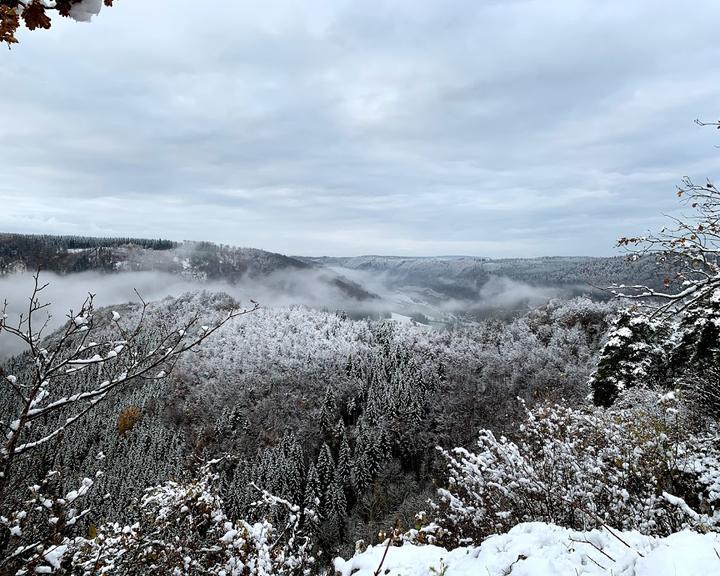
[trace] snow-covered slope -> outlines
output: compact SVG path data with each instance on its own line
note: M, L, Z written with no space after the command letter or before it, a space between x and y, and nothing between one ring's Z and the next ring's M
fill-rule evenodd
M526 523L515 526L509 533L490 537L478 547L456 549L451 551L435 546L418 546L409 544L389 548L380 573L387 576L606 576L707 576L720 574L720 535L684 531L662 538L644 536L636 532L616 532L618 538L605 531L578 532L542 523ZM335 568L341 576L373 576L381 563L386 547L376 545L348 560L336 559Z

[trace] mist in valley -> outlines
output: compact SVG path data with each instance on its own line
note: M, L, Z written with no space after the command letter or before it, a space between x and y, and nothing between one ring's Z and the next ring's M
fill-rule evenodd
M147 271L110 274L94 272L84 272L61 275L47 271L40 275L40 284L45 286L40 295L40 302L49 304L43 313L51 316L46 329L46 335L63 325L72 310L78 311L88 295L93 293L96 308L143 300L150 302L201 290L227 293L241 305L249 306L251 299L266 307L278 308L300 305L322 310L341 311L355 318L388 318L395 314L440 326L492 316L511 316L528 309L536 307L554 298L568 298L580 292L582 287L540 287L502 277L491 276L479 289L475 298L451 298L421 286L397 287L389 274L338 268L332 270L337 276L324 269L278 270L262 277L246 278L237 283L190 278L168 273ZM8 323L17 324L21 313L26 313L34 284L33 273L16 273L0 277L0 301L7 302ZM5 333L0 333L0 358L6 358L22 351L21 343ZM334 282L339 278L361 286L373 297L367 298L354 298Z

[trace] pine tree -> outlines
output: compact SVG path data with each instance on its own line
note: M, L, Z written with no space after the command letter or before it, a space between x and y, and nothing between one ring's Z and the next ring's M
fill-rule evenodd
M321 489L322 498L320 514L324 515L326 504L325 496L327 493L328 488L334 480L335 476L335 464L329 447L325 442L322 446L318 455L316 466L317 473Z
M334 428L333 434L333 438L335 442L339 444L342 437L345 433L345 425L343 419L339 418Z
M328 504L328 508L334 512L339 518L343 519L346 517L347 509L347 501L343 486L344 482L344 478L336 471L335 477L329 487L327 496Z
M321 502L322 489L315 465L311 463L308 472L306 480L303 502L303 508L306 510L311 510L315 513L311 515L305 515L302 521L303 528L310 534L316 534L319 528L319 510Z
M660 320L654 320L645 315L623 309L614 322L599 358L596 369L590 380L593 392L593 400L595 404L607 407L613 403L621 391L639 384L650 385L662 380L667 369L667 361L669 352L670 334L669 327Z
M361 496L372 481L375 473L374 466L374 459L372 455L373 447L372 437L368 432L366 428L361 428L356 441L354 457L351 467L351 480L356 496Z
M322 492L322 488L315 465L311 463L309 468L305 486L303 503L304 507L317 511L319 507Z
M331 386L327 386L322 405L320 417L320 426L321 432L324 438L329 439L332 437L335 425L339 417L337 407L335 395Z
M357 421L357 417L359 412L356 399L353 396L348 402L346 408L346 412L350 423L354 425Z
M284 476L288 499L295 503L301 502L303 498L304 455L301 447L294 433L288 431L282 439L280 447L283 458L283 469L278 472Z
M345 521L347 514L347 501L343 486L343 479L336 473L334 479L328 487L325 497L326 502L325 523L324 532L327 537L332 535L335 542L342 540L345 530Z
M345 432L343 431L340 442L336 471L338 477L342 479L342 484L344 488L350 485L351 449Z

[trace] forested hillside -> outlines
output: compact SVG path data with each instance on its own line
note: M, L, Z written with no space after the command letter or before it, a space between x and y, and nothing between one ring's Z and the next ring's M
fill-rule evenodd
M173 566L185 554L202 553L185 568L223 574L238 546L274 544L254 560L270 563L272 574L325 574L336 555L347 557L377 542L439 545L453 549L536 519L577 529L605 524L664 536L686 526L715 525L713 486L717 477L714 451L696 435L710 426L692 405L675 407L675 391L657 400L634 388L675 390L679 373L706 410L716 410L714 393L698 370L714 373L717 334L713 291L690 300L679 323L666 314L666 323L637 309L586 297L551 299L527 311L473 320L471 313L438 327L393 314L393 319L353 318L344 312L300 306L253 307L238 314L238 303L225 293L198 290L152 303L138 301L95 310L92 296L52 335L36 317L45 311L40 274L27 314L15 319L5 315L3 330L25 343L28 351L6 361L0 374L13 393L0 396L0 421L6 428L4 502L8 567L19 564L54 569L126 571L135 565L154 566L157 553ZM40 255L68 276L67 262L94 267L107 256L108 273L163 265L167 274L187 274L204 283L221 276L230 282L287 269L289 275L322 266L259 251L157 241L22 237L5 243L9 261L20 262L18 246ZM458 258L404 260L368 258L347 260L327 274L357 271L388 274L387 287L430 278L462 287L485 280L478 290L518 291L520 279L560 282L560 270L599 277L633 265L616 260L556 259L497 261ZM650 265L653 255L636 259L648 277L663 271L669 261L692 268L684 282L708 283L688 253ZM26 539L61 540L62 561L44 552L31 555ZM635 284L609 291L636 290L651 303L666 296L653 288ZM24 511L29 483L33 501L48 503L29 515ZM693 459L668 462L668 451L680 446ZM160 540L146 529L158 513ZM60 536L72 528L79 539L71 546ZM642 440L642 430L661 430L661 437ZM691 464L694 472L681 483L675 478ZM609 409L606 413L587 407L588 398ZM687 503L688 490L700 490L699 500ZM226 547L212 545L214 529ZM82 496L82 510L68 506ZM41 529L43 512L52 529ZM514 300L494 300L499 308ZM168 545L182 533L183 543Z
M305 258L305 260L336 268L382 274L388 284L399 291L408 291L414 287L423 287L435 290L440 298L469 298L477 294L492 277L501 277L539 287L562 287L577 293L593 291L598 295L602 293L601 289L615 282L629 284L638 283L659 286L670 268L662 266L653 258L629 259L623 256L599 258L583 257L556 257L497 259L461 256L424 258L375 256L362 256L349 258Z
M174 276L181 280L199 285L216 285L259 284L268 292L308 299L307 294L314 291L330 295L333 301L343 299L356 308L362 302L375 300L377 296L358 284L332 271L286 256L257 249L232 247L205 242L181 242L127 238L99 238L0 234L0 278L10 279L14 275L42 270L66 276L83 272L94 272L105 274L140 273L144 272Z
M252 538L261 547L274 540L264 559L280 574L325 574L332 560L379 541L459 547L535 519L576 529L607 524L664 536L686 526L715 525L713 488L719 473L713 447L699 437L711 425L695 406L716 410L712 388L694 367L714 368L716 341L714 289L702 275L693 275L701 293L684 308L680 324L644 317L642 311L584 297L551 301L516 317L459 322L441 329L408 320L353 319L342 313L297 306L249 309L237 317L237 303L226 294L201 291L152 303L121 304L96 311L89 299L60 331L42 337L44 325L27 321L43 313L41 282L16 330L6 317L3 330L27 343L28 351L5 361L0 375L13 393L0 396L0 421L6 428L4 506L9 567L28 555L27 538L52 541L72 529L78 534L78 545L61 544L62 561L49 553L30 554L29 566L71 566L85 574L93 565L111 571L152 564L159 553L171 563L204 545L224 557ZM692 385L696 404L676 405L677 373ZM226 560L205 556L191 560L191 570L225 565ZM214 549L207 522L218 530L228 548ZM27 484L35 501L48 503L26 514ZM145 532L159 513L161 540ZM646 392L650 382L662 391L660 404ZM585 404L590 397L611 410L599 413ZM670 451L679 449L691 459L669 462ZM660 436L642 440L645 430L662 430ZM165 547L182 533L184 544ZM82 510L67 506L82 497ZM686 500L693 490L700 490L697 501ZM663 296L647 288L651 301ZM43 513L52 529L42 528Z
M163 240L128 238L102 238L67 236L28 235L0 233L0 274L22 270L34 271L38 269L66 274L87 271L117 272L153 270L187 275L201 279L222 279L232 282L236 281L246 274L252 275L265 274L285 268L308 268L307 264L281 255L250 248L235 248L204 242L188 242L180 243Z
M66 491L81 477L101 468L104 473L87 497L94 523L132 520L134 499L144 487L173 479L191 478L199 461L232 454L221 467L220 493L231 517L250 517L261 488L290 501L314 507L322 520L312 527L312 538L325 558L351 550L350 544L359 538L372 543L377 533L399 518L410 528L417 509L423 507L441 476L434 445L469 445L480 426L506 432L522 409L517 397L531 403L587 396L587 382L612 307L581 298L567 303L555 302L511 322L490 321L446 331L391 321L352 320L341 315L301 307L258 311L222 328L195 353L179 361L170 380L114 393L81 427L73 430L73 443L46 447L43 455L23 465L22 476L39 482L50 467L61 473ZM181 325L198 312L210 320L232 304L227 296L201 293L153 305L146 316L146 336L151 342L166 325ZM25 356L18 356L4 367L21 382L32 378ZM87 371L66 379L67 393L89 387ZM137 305L114 308L129 325L139 312ZM0 419L6 421L15 409L12 396L3 397ZM58 423L54 418L34 429L33 436L40 437Z
M50 407L93 393L107 362L116 364L114 349L122 356L129 340L147 349L162 345L174 329L184 339L187 326L222 324L188 354L173 360L171 377L141 377L135 385L116 388L113 383L127 372L114 372L104 399L72 432L73 442L63 442L67 411L52 409L25 432L25 446L38 444L33 459L14 461L15 476L60 496L95 475L82 494L87 514L72 521L81 531L102 532L102 540L119 545L110 526L133 523L154 506L137 496L150 486L165 486L162 498L191 498L171 486L198 486L216 498L226 518L269 523L268 529L284 526L304 542L310 572L322 573L336 555L352 555L354 543L381 541L389 527L455 546L465 538L477 539L538 515L505 516L487 528L472 519L473 531L455 505L466 497L454 489L472 482L461 461L436 446L471 450L479 429L487 431L490 451L496 438L522 439L526 429L518 425L534 410L555 404L570 407L571 412L530 417L571 422L573 406L583 406L608 361L599 358L609 326L622 326L628 316L613 303L583 297L552 299L529 311L477 320L468 315L440 328L399 317L401 321L351 317L343 312L298 306L261 308L225 324L222 316L238 305L226 294L202 291L147 304L122 304L90 313L94 342L108 342L111 355L90 357L82 344L52 391ZM618 259L549 259L502 261L461 258L437 259L364 259L311 263L258 251L192 243L176 244L157 241L5 236L5 270L28 264L22 254L32 254L65 275L86 267L111 273L151 268L206 283L218 277L233 282L286 269L288 275L319 267L340 278L339 270L350 275L346 285L362 291L353 271L385 275L386 285L403 291L405 282L421 282L431 291L431 278L459 290L516 292L520 282L541 281L562 284L568 276L598 279L634 265ZM2 370L20 390L34 387L38 350L9 359ZM0 397L0 422L11 422L22 406L14 395ZM638 269L650 277L663 269L642 257ZM20 509L25 495L17 484L7 506ZM279 536L291 555L298 553L295 539ZM448 473L455 483L437 497L437 488L447 483ZM80 334L87 320L69 325ZM513 299L492 301L500 309ZM435 522L443 522L445 532L436 533ZM63 334L59 332L48 340L50 347ZM426 512L435 518L426 531ZM612 360L612 375L622 365ZM516 481L510 477L501 482L509 487Z
M406 258L366 256L353 258L323 258L291 257L250 248L238 248L203 242L174 243L162 240L84 238L0 234L0 277L10 278L13 273L31 273L39 269L65 275L81 272L119 273L128 272L148 272L171 275L187 281L222 289L221 284L236 286L270 303L303 304L331 309L343 309L355 317L400 314L424 323L450 324L463 319L475 320L493 316L514 316L554 298L566 299L586 295L607 300L610 294L602 289L613 283L641 283L660 288L669 272L669 266L661 266L652 258L548 258L495 260L471 257Z

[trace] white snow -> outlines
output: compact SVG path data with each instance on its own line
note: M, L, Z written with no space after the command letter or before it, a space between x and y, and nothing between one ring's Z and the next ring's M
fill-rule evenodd
M53 546L47 551L43 555L44 559L56 570L60 568L60 565L62 558L66 552L68 547L67 545L62 545L58 546ZM36 572L38 571L36 568Z
M77 21L88 22L101 11L103 0L83 0L77 4L73 4L70 10L70 17Z
M412 318L398 313L392 312L391 315L391 320L392 320L399 323L404 324L412 323Z
M406 544L401 547L390 547L380 573L386 576L474 576L478 575L497 576L601 576L706 576L720 573L720 559L715 552L720 549L720 534L701 534L685 530L665 538L644 536L636 532L616 532L629 547L605 530L580 532L542 523L526 523L515 526L507 534L491 536L478 547L457 549L449 551L437 546L421 546ZM342 576L372 576L380 565L386 547L378 545L346 561L340 558L335 560L335 570Z

